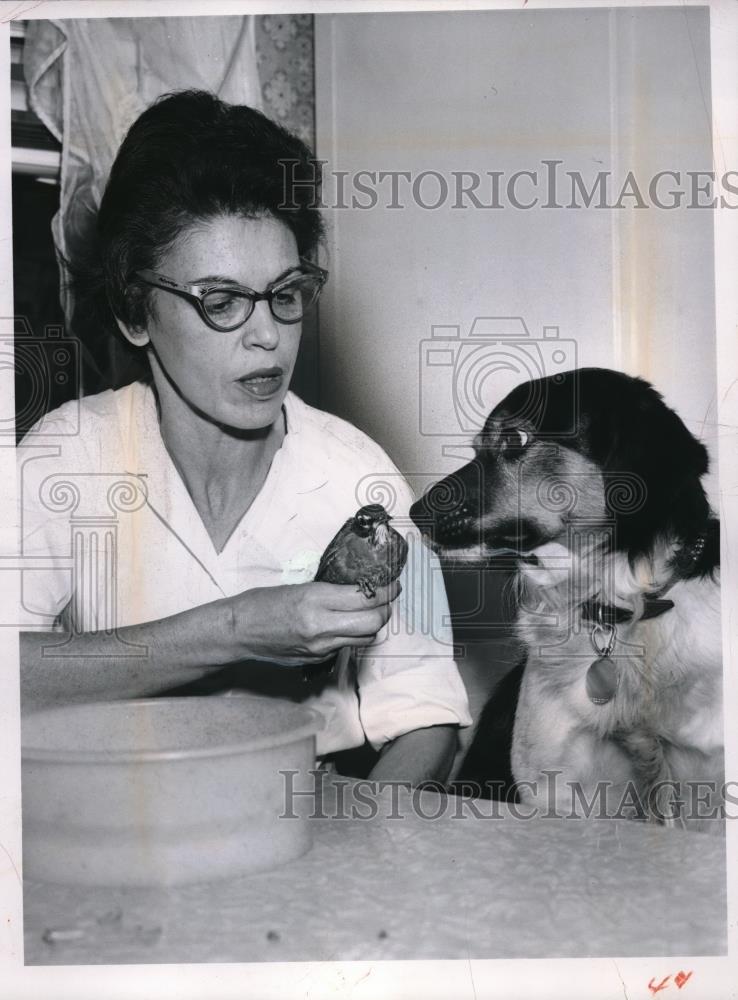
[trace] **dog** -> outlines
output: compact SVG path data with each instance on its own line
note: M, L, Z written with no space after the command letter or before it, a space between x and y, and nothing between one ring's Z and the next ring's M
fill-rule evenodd
M503 679L484 709L452 790L523 803L547 814L624 816L675 826L715 829L722 812L723 755L722 674L719 573L719 523L711 514L701 480L708 470L707 451L648 381L607 369L588 368L533 380L514 389L490 414L474 441L474 460L430 488L410 511L426 542L445 560L478 564L482 569L503 555L514 560L515 629L524 651L520 664Z

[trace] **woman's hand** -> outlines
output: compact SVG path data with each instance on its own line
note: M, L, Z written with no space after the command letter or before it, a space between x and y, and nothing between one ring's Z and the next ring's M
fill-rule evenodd
M395 581L388 586L378 589L374 598L367 598L353 586L311 582L304 584L252 589L230 599L234 650L239 658L267 659L290 665L320 662L345 646L368 646L391 617L391 604L402 591L399 582Z
M350 585L315 583L256 589L187 610L163 619L118 628L114 633L99 632L65 636L58 633L29 633L21 635L21 681L25 708L67 701L143 697L194 681L229 664L248 659L270 660L288 665L318 663L345 646L367 646L390 618L391 604L402 590L397 580L369 599Z

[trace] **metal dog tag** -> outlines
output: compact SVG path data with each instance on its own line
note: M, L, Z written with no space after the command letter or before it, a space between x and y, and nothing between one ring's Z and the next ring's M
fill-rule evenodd
M587 672L585 684L588 697L594 705L603 705L611 701L616 692L618 684L618 671L616 663L608 656L603 656L593 662Z
M619 675L617 664L610 657L614 647L616 638L616 628L614 624L604 622L603 609L600 605L598 619L593 628L590 636L593 647L599 658L593 662L587 672L585 684L587 694L594 705L603 705L611 701L617 690Z

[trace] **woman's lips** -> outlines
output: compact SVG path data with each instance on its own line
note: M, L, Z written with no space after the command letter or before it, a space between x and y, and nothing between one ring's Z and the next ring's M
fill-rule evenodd
M273 368L256 371L237 380L237 384L245 391L256 398L269 398L281 389L283 382L284 374L282 369Z

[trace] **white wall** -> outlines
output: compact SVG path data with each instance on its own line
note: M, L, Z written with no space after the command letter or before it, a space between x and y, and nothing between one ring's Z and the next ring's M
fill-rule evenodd
M421 382L426 383L425 416L443 429L456 426L451 370L421 368L421 346L436 325L459 326L463 337L477 316L522 316L535 339L546 326L558 327L570 362L623 368L650 377L702 439L709 439L715 380L711 212L707 209L513 209L453 209L450 195L443 207L428 211L402 196L403 209L387 208L388 193L374 209L328 209L330 283L321 308L322 405L356 422L384 445L405 472L433 476L459 465L461 458L442 454L443 446L469 438L427 436L421 425ZM563 159L561 170L581 171L590 186L600 169L647 179L657 169L710 169L708 20L705 9L655 9L331 15L316 16L317 148L329 171L393 170L453 172L539 170L543 159ZM498 400L524 374L499 373L500 351L487 349L477 370L480 410ZM422 195L429 202L437 190L429 179Z

